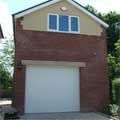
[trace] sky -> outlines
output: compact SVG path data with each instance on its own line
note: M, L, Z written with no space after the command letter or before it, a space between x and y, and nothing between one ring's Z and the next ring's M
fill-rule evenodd
M2 25L3 32L6 38L7 37L11 37L12 33L13 35L12 24L12 19L11 14L12 14L25 9L35 5L46 1L47 0L0 0L0 16L3 16L1 17L0 18L0 22ZM115 11L119 13L120 13L120 0L75 0L78 2L82 5L85 6L88 4L92 6L96 9L97 9L97 11L102 13L106 13L110 11Z

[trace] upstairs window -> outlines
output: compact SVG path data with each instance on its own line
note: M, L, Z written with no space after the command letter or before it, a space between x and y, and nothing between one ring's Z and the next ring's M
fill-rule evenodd
M76 17L71 17L71 31L79 32L77 31L79 31L78 26L79 26L78 23L78 18Z
M59 31L63 31L64 33L64 31L68 32L69 30L69 18L70 17L66 16L59 15Z
M57 16L55 15L49 15L49 29L54 30L58 29L57 28Z
M80 31L79 26L80 28L79 23L79 17L73 16L58 15L54 15L50 14L48 16L48 30L51 31L61 32L76 33L80 33Z

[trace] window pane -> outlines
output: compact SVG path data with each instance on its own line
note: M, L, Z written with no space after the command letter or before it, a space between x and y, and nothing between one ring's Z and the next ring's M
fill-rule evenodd
M51 29L56 30L57 28L57 16L55 15L50 15L49 18L49 29Z
M59 31L69 31L69 23L68 16L64 16L60 15L59 18Z
M78 18L76 17L71 17L71 31L76 32L78 32L78 26L79 28L78 23Z

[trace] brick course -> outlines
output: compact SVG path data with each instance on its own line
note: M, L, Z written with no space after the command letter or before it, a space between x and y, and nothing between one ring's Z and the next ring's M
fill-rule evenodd
M14 80L14 91L13 106L17 108L20 112L24 112L25 86L25 66L20 70L18 70L17 65L21 60L37 60L54 61L85 62L88 64L85 68L80 68L80 106L81 112L99 112L103 111L106 105L109 101L108 102L109 94L109 89L107 64L106 53L107 52L106 45L106 36L104 27L103 29L103 33L102 31L101 36L92 36L77 34L68 34L62 33L35 31L23 30L20 21L22 18L16 22L15 41L15 59Z

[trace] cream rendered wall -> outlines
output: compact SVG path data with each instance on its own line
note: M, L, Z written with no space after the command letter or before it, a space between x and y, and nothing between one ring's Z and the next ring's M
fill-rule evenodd
M48 13L50 13L64 15L79 16L80 20L80 34L95 35L100 36L102 31L101 25L94 20L90 17L81 11L77 8L72 5L64 0L63 0L59 2L44 8L30 14L24 16L23 19L23 23L22 21L23 27L23 29L26 30L30 30L43 31L47 31L48 29L47 30L48 17ZM65 12L61 11L60 8L64 6L68 8L69 9Z

